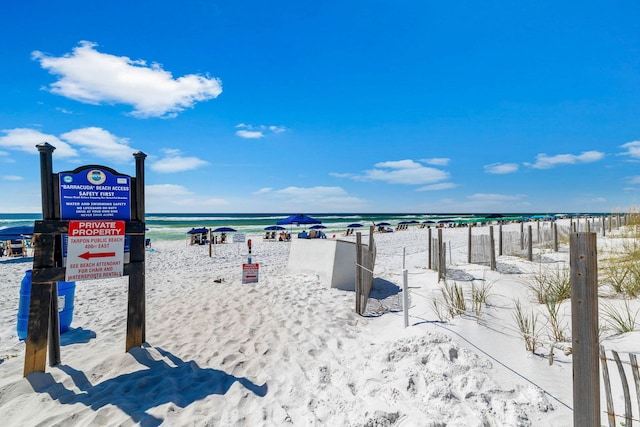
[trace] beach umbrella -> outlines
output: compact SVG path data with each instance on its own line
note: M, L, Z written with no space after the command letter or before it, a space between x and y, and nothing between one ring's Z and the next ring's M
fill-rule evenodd
M230 227L220 227L213 230L214 233L221 232L236 232L236 230Z
M297 225L306 224L320 224L321 221L304 214L295 214L276 222L278 225L282 225L293 224Z
M192 228L191 230L187 231L187 234L200 234L207 233L210 231L206 228L202 227L203 228Z
M264 228L265 231L272 231L281 230L285 230L285 227L283 227L276 225L272 225L274 226L269 226Z
M377 223L376 226L381 226L379 227L386 226L390 226L390 223L386 222L380 222L382 223Z
M311 229L323 229L327 228L326 226L319 224L315 225L314 225L309 228Z
M361 227L364 225L357 223L352 223L347 226L347 228L356 228Z
M16 227L11 227L0 229L0 240L8 240L19 239L25 236L30 236L34 234L34 226L14 226Z
M436 222L432 220L431 220L426 220L421 223L426 224L432 224Z

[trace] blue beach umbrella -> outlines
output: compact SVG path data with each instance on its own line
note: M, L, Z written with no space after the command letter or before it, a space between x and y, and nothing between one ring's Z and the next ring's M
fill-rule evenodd
M0 229L0 240L7 240L20 239L24 236L30 236L34 234L34 226L14 226L16 227L11 227Z
M347 228L356 228L361 227L364 225L357 223L352 223L347 226Z
M285 227L283 227L276 225L272 225L274 226L269 226L264 228L265 231L272 231L281 230L285 230Z
M320 224L321 221L304 214L295 214L281 220L277 221L277 225L289 225L293 224L297 225L316 224Z
M204 228L192 228L191 230L187 231L187 234L199 234L208 233L209 231L208 229L203 227Z
M219 232L236 232L236 230L230 227L220 227L213 230L214 233Z
M314 225L309 228L311 229L323 229L327 228L326 226L318 224L319 225Z

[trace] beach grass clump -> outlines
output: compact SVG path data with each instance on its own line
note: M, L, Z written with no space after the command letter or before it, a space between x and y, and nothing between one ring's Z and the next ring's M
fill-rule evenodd
M441 294L444 300L444 304L446 305L450 318L463 314L467 310L467 306L464 294L463 288L455 282L445 281Z
M630 242L624 242L622 245L622 252L603 261L603 265L601 268L602 283L608 285L616 293L628 298L635 298L640 296L640 243L635 239Z
M439 319L444 322L471 311L479 320L482 314L483 308L487 304L491 294L492 283L483 283L479 285L472 283L470 296L465 294L463 286L454 281L446 281L440 291L440 299L436 298L432 298L432 306Z
M555 269L546 269L540 268L539 272L534 275L526 284L529 290L534 294L536 301L540 304L546 304L548 300L556 303L571 298L571 292L570 273L568 269L559 267Z
M449 321L450 319L449 315L447 314L449 313L445 305L441 303L438 299L434 298L432 300L432 304L434 311L436 315L440 321L445 323Z
M539 331L537 327L538 321L537 314L532 311L528 315L524 313L520 301L516 299L515 304L515 310L513 315L517 325L520 334L524 340L526 350L534 353L538 347L540 338L539 337Z
M567 342L567 337L566 333L567 329L567 325L563 323L560 311L561 306L560 302L549 299L545 302L546 316L550 330L550 337L553 342Z
M640 311L639 309L632 313L629 303L629 299L624 299L624 306L619 309L610 303L605 303L602 305L603 313L603 317L609 328L619 334L630 332L633 332L636 328L637 324L636 320Z
M488 301L491 294L491 290L493 283L484 282L480 285L476 285L473 281L471 289L471 307L473 312L479 320L480 316L481 318L483 307L488 305Z

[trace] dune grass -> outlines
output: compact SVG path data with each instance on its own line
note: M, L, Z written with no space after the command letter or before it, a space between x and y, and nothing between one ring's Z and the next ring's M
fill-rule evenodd
M570 273L568 269L564 267L558 267L554 269L548 269L540 264L538 272L525 282L526 286L532 293L539 304L546 304L549 300L553 303L558 303L571 297L571 292Z
M524 339L526 351L535 352L539 344L539 331L537 327L538 321L538 315L532 311L528 315L524 313L520 301L516 299L515 304L514 317L520 334Z
M628 299L624 299L624 307L619 309L610 303L602 303L603 318L611 330L618 334L621 334L629 332L633 332L636 328L637 324L636 320L640 309L636 310L633 314Z

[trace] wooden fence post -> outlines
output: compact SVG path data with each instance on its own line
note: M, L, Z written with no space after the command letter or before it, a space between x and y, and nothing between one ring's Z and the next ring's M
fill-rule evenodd
M356 235L356 273L355 279L356 281L356 312L361 315L361 298L360 296L362 291L362 274L361 267L363 259L362 243L361 238L361 232L357 232Z
M489 230L490 242L490 269L494 272L497 268L496 264L495 247L494 230L493 226L490 226Z
M429 227L428 232L428 269L432 270L432 231L431 227Z
M468 263L471 264L472 260L472 225L470 222L468 225Z
M502 256L503 254L503 227L501 223L499 226L499 230L498 249L499 247L498 252L499 256Z
M595 233L572 233L570 237L570 264L572 323L573 385L573 422L575 426L595 427L600 426L600 396L598 329L597 260L597 242Z
M446 249L443 244L442 232L442 228L439 228L438 231L438 281L439 281L444 278L444 271L443 258L446 251Z
M528 260L531 261L533 260L533 250L532 231L532 227L530 224L528 227Z

